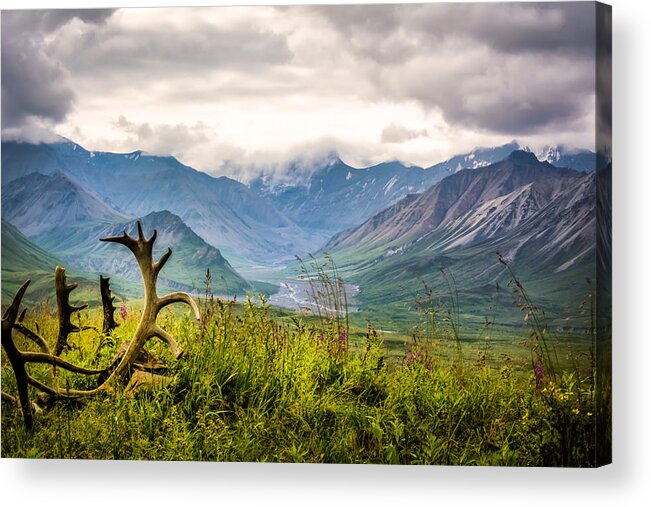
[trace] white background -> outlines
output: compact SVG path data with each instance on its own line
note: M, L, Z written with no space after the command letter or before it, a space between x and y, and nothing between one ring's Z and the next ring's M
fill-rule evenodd
M0 502L4 505L156 505L202 505L206 504L265 505L397 505L408 506L441 504L494 506L518 505L574 506L651 505L651 415L651 309L649 302L651 256L649 249L651 186L650 92L649 69L651 42L650 3L632 0L612 0L614 41L614 209L613 213L614 233L614 465L595 470L473 468L319 465L56 461L0 460ZM1 9L18 8L215 5L226 2L145 0L133 2L99 0L46 2L0 0Z

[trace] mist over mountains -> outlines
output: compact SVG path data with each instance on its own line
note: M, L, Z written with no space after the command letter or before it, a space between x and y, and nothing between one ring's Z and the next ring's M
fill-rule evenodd
M85 273L101 273L137 280L138 272L129 254L99 243L100 237L133 230L140 219L147 231L159 230L158 248L172 247L174 254L160 277L165 286L190 290L199 287L208 267L224 292L242 293L253 288L237 271L251 265L286 265L294 256L317 252L330 252L350 279L360 286L360 299L372 305L400 297L397 291L385 291L394 284L434 275L442 266L459 271L463 288L488 286L500 277L493 253L497 250L527 272L543 293L553 282L573 292L594 256L594 172L605 167L605 161L592 152L555 145L535 153L515 141L495 148L480 148L423 169L394 161L366 168L353 168L333 153L315 168L295 167L293 176L280 181L264 174L245 184L224 176L214 177L187 166L172 157L152 156L140 151L122 154L91 152L69 140L48 144L2 142L2 218L17 229L2 226L14 238L12 258L20 257L19 248L37 248L50 265L55 258ZM3 278L10 275L3 250Z

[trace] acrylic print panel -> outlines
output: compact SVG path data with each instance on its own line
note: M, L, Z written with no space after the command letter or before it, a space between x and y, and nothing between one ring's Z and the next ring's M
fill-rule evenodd
M606 5L588 2L250 7L2 11L2 457L593 467L610 462L611 236L611 9Z

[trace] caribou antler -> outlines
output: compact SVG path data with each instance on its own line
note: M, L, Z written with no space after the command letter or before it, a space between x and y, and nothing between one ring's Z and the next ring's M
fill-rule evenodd
M20 288L16 294L11 304L7 309L2 317L1 332L1 343L6 353L15 376L18 390L19 400L27 430L31 430L33 423L32 407L29 400L27 379L28 375L25 369L25 362L22 358L20 352L13 341L12 332L17 319L20 305L23 297L32 280L27 280Z
M78 285L77 283L67 284L65 270L62 266L57 266L55 270L55 284L59 324L59 329L57 341L55 349L55 355L60 356L64 349L70 348L67 341L69 333L83 331L93 328L85 326L80 328L71 322L72 314L88 307L87 304L76 306L71 305L69 300L70 294Z
M155 335L168 344L177 359L181 354L181 350L172 336L156 324L157 314L169 304L180 302L190 305L198 322L200 318L199 310L193 299L186 293L178 292L159 298L156 289L158 275L172 253L170 248L156 263L152 257L153 244L158 234L155 230L151 238L145 239L140 222L137 222L138 238L132 238L125 233L118 237L101 238L100 241L120 243L128 247L136 258L142 274L145 292L145 301L141 319L132 339L122 344L117 358L109 367L97 370L79 367L57 356L67 345L68 333L81 330L70 322L71 314L86 307L86 305L76 307L69 304L69 294L78 284L66 284L65 270L57 266L55 274L60 325L55 356L51 354L47 342L38 334L25 327L22 323L25 311L19 315L19 307L31 280L26 281L20 288L2 318L1 341L15 375L18 391L18 400L2 392L2 400L14 404L19 404L23 412L26 429L31 430L33 423L33 414L28 391L29 385L56 398L67 399L76 399L93 395L109 388L114 380L124 381L133 369L142 371L147 370L148 374L153 375L154 370L159 370L165 366L153 358L144 348L145 343ZM62 389L44 384L31 376L26 369L27 363L46 364L72 372L89 375L100 375L100 385L92 390ZM19 351L13 339L13 329L20 332L39 346L42 352ZM101 278L103 302L107 301L113 307L107 279ZM107 304L104 308L106 318Z
M2 317L1 340L2 346L5 350L16 379L19 398L19 403L23 413L26 428L30 431L33 425L32 408L28 393L28 385L36 385L41 384L28 374L25 367L27 363L40 363L60 367L69 371L84 374L99 374L105 370L93 370L76 366L56 356L46 353L23 352L18 349L13 339L13 328L23 332L24 326L17 324L19 308L26 290L31 281L27 280L18 291L11 304L7 309ZM40 344L42 349L48 350L44 339L29 330L28 337ZM4 400L9 401L12 397L4 394ZM59 391L53 388L45 392Z
M181 354L181 350L172 336L157 325L156 320L159 312L166 306L173 303L180 302L187 304L192 308L196 320L200 321L200 312L195 302L187 293L177 292L158 298L156 286L159 273L171 256L172 252L169 248L158 261L153 262L153 245L158 234L155 229L150 239L145 238L140 221L137 223L138 239L129 236L125 231L122 236L102 238L99 241L119 243L127 247L134 255L141 271L145 291L144 306L140 321L125 353L112 375L123 379L138 357L143 347L148 340L156 336L168 344L177 359Z
M100 291L103 309L103 320L102 333L107 334L118 326L114 318L114 313L116 309L112 302L116 299L112 295L109 282L110 278L100 275Z

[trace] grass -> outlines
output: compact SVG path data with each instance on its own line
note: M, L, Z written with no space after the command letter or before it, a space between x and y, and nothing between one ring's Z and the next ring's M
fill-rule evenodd
M79 403L57 403L38 415L33 433L25 433L19 410L2 405L2 457L298 462L536 466L595 466L595 374L589 349L569 342L564 350L541 325L524 333L515 347L517 356L498 346L490 323L475 342L464 335L463 313L428 296L420 301L420 320L398 346L371 325L348 321L346 312L330 311L304 316L271 309L264 299L239 303L212 297L208 286L201 302L202 322L200 327L182 310L162 312L158 322L177 338L186 353L175 362L161 342L150 342L150 352L168 362L175 381L167 389L144 389L136 392L123 388ZM128 304L126 320L107 338L93 331L71 336L73 348L65 357L76 364L95 367L106 364L122 341L131 337L139 318L138 304ZM337 273L322 265L311 275L317 291L330 300L330 310L346 304ZM52 344L56 333L56 316L50 307L42 306L27 314L28 327L36 325ZM89 377L57 372L58 385L86 389L94 382ZM15 393L14 379L3 354L2 381L4 392ZM91 308L79 317L83 322L100 328L99 313ZM51 377L48 367L32 365L32 374L45 381ZM544 347L553 347L555 354L537 354ZM525 303L527 312L536 311L532 303Z

